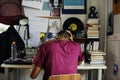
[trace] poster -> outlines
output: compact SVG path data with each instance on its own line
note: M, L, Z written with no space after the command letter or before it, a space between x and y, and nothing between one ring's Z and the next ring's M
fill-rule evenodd
M72 0L64 0L64 9L84 9L84 6L85 0L74 0L76 1Z
M86 1L88 0L64 0L63 4L64 2L62 10L62 14L86 14Z

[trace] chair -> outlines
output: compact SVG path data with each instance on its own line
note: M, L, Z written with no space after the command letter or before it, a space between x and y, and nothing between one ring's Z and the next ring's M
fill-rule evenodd
M80 74L78 73L74 74L67 74L55 75L51 75L48 80L82 80L82 78Z

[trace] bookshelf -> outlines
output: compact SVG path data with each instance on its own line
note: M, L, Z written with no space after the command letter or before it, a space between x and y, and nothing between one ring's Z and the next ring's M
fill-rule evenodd
M98 18L89 18L87 21L86 27L87 29L87 40L86 47L85 58L85 62L91 64L105 64L105 59L106 53L100 50L100 28L101 30L100 19Z
M87 37L83 38L74 38L74 41L79 42L81 44L81 48L85 57L85 63L94 64L105 64L105 59L106 53L100 50L100 30L101 26L99 22L100 22L99 19L100 18L96 19L88 19L86 26L86 31Z
M82 52L86 51L87 44L85 43L87 43L87 39L85 38L74 38L74 41L80 43L81 48Z

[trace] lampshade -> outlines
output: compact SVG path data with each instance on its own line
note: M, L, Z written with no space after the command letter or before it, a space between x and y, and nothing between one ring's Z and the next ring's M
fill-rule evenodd
M24 19L20 19L19 24L24 26L24 25L28 24L28 18L22 18Z

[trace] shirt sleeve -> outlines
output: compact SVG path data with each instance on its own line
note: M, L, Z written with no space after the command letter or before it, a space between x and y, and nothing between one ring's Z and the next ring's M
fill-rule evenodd
M34 58L32 63L37 66L42 67L42 65L43 65L46 54L45 46L43 45L41 45L35 57L36 58Z

